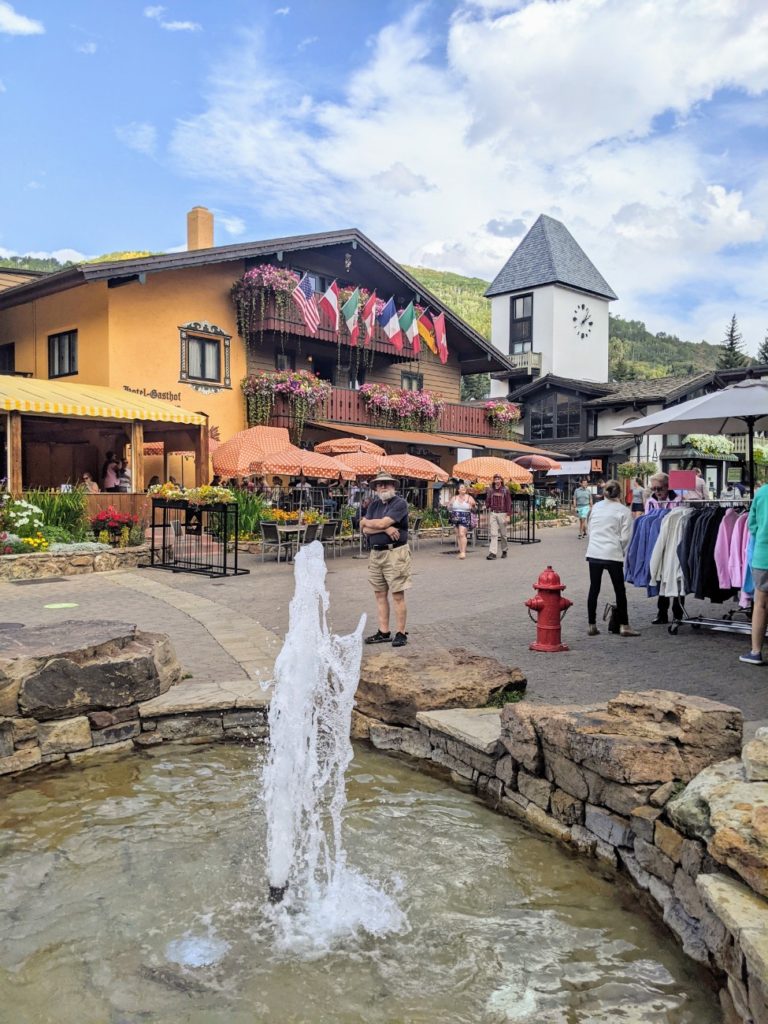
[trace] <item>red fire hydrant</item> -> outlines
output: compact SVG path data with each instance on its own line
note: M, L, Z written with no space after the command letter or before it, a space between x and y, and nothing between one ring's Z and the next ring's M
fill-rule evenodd
M568 651L569 647L561 642L561 622L564 615L573 602L561 595L565 587L558 574L548 565L534 586L538 593L525 602L529 616L537 625L536 641L529 645L529 649L536 651L551 652ZM534 619L532 611L538 612L538 618Z

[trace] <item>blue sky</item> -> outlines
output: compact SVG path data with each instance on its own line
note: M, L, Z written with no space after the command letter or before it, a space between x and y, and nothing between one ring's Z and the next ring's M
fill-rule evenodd
M563 219L620 297L613 311L692 340L719 340L734 311L752 352L768 331L768 177L763 174L768 145L768 12L764 0L477 0L299 0L169 0L163 5L120 0L0 0L0 137L8 143L1 165L0 253L94 254L123 249L165 250L184 246L186 210L199 203L215 211L217 244L354 225L402 261L492 278L539 212Z

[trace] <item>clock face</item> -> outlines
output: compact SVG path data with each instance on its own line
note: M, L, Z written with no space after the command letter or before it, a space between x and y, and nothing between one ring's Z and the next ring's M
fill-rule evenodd
M585 303L580 303L575 309L572 318L573 327L579 337L583 339L588 337L593 326L593 322L591 310Z

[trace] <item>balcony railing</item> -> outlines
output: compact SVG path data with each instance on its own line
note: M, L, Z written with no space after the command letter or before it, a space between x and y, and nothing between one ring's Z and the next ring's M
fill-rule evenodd
M540 370L542 365L542 357L541 353L526 351L528 352L510 354L508 357L509 361L515 369L527 373L531 373L535 370Z
M433 431L451 435L463 435L483 437L499 437L503 436L488 420L481 404L469 403L445 403ZM315 414L312 419L357 426L385 426L389 429L399 429L397 421L383 424L372 415L358 391L334 387L324 410ZM269 425L291 428L292 414L290 405L284 399L277 399Z

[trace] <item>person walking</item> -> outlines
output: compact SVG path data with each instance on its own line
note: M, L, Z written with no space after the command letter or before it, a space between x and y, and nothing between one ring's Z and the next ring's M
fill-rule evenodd
M397 480L383 471L371 481L374 496L360 521L361 532L367 537L370 549L368 574L376 599L378 623L377 632L365 638L366 644L391 643L393 647L404 647L408 641L406 626L407 614L405 592L411 585L411 554L408 544L408 503L396 492ZM396 632L393 640L390 630L390 593L396 624Z
M508 553L507 526L512 510L511 495L500 474L493 475L491 488L485 493L485 505L489 515L490 550L486 560L496 560L500 540L501 546L501 555L502 559L506 558Z
M471 520L476 506L476 502L473 496L469 494L466 484L462 482L459 484L457 492L451 501L449 507L449 520L455 528L459 559L466 559L466 554L468 533L472 525Z
M631 511L634 519L644 513L645 506L644 502L645 490L640 478L635 478L631 486Z
M574 490L573 497L573 502L575 511L578 518L579 531L577 540L587 537L587 522L592 504L592 495L586 479L582 479L578 487Z
M751 620L751 649L749 653L740 656L739 660L744 663L755 665L765 664L762 654L762 648L768 623L768 485L762 485L756 490L749 513L748 524L748 531L754 539L754 549L751 562L751 568L754 585L754 602Z
M624 560L632 530L632 514L621 499L621 485L612 479L604 485L602 500L593 506L588 523L588 544L586 552L586 559L589 565L590 585L587 604L588 614L588 636L599 635L596 620L597 605L603 572L607 571L613 585L616 599L616 609L622 637L638 637L640 633L630 628L624 579Z

